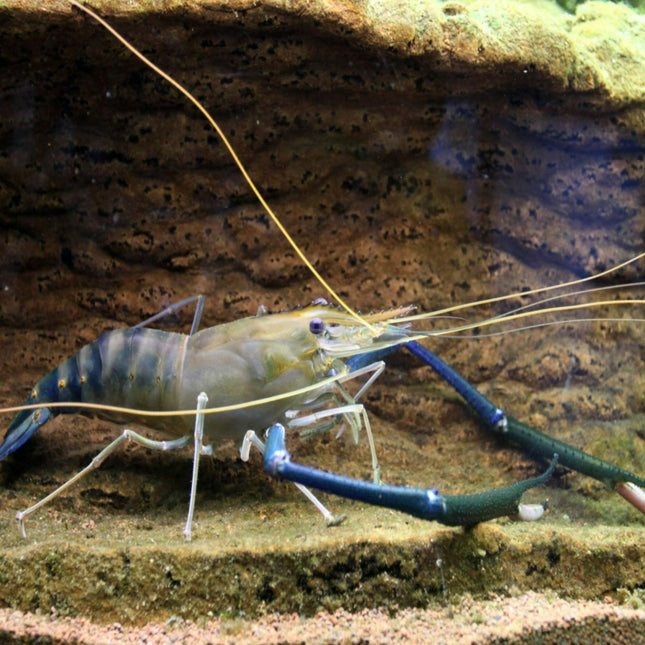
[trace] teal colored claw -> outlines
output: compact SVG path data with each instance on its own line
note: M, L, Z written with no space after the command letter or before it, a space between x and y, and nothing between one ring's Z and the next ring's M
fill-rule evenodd
M333 474L293 462L285 446L285 428L280 424L274 424L267 432L264 460L265 469L271 476L294 482L343 497L403 512L421 519L439 522L449 526L470 526L504 516L517 516L525 520L539 519L545 509L545 505L521 505L522 494L531 488L544 484L552 474L558 460L558 455L552 455L550 466L542 475L504 487L469 495L440 495L436 489L383 485Z
M430 366L450 385L460 394L483 421L488 429L521 449L530 457L551 460L554 454L558 454L558 464L598 480L617 492L645 515L645 478L585 452L536 430L508 415L483 395L446 363L428 349L413 341L404 344L407 349ZM367 364L377 360L382 360L397 347L389 347L378 351L365 353L351 358L346 361L351 370L356 370Z

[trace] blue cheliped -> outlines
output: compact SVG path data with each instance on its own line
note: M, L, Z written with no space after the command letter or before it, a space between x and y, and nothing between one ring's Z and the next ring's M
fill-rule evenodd
M428 349L414 341L405 345L410 351L429 365L463 397L491 431L501 435L508 441L520 447L530 457L551 460L554 454L558 454L559 464L598 480L612 489L623 482L631 482L639 486L645 486L645 479L551 437L507 415L465 380L461 375Z
M521 497L527 490L545 483L552 474L557 463L596 479L613 488L627 482L645 487L645 479L542 433L509 416L473 387L457 372L432 352L415 341L404 343L409 351L429 365L464 398L491 431L502 435L509 441L519 446L531 457L548 459L551 463L542 475L505 487L468 495L439 495L436 489L381 485L332 474L292 462L285 446L285 429L278 423L268 429L264 461L267 472L274 476L344 497L375 505L394 509L427 520L434 520L450 526L475 524L499 517L518 515L526 520L533 512L520 504ZM389 347L369 353L350 357L345 361L352 371L384 358L398 347Z
M523 515L519 500L525 491L546 482L555 468L557 461L557 454L544 474L509 486L469 495L440 495L436 489L384 485L337 475L292 462L285 446L285 428L280 424L274 424L267 432L264 460L265 468L270 475L340 496L382 507L394 509L425 520L433 520L451 526L467 526L504 516Z
M431 367L460 394L477 414L488 429L521 448L528 456L549 461L557 454L559 464L593 478L612 488L623 482L632 482L639 486L645 486L645 479L618 467L604 460L590 455L563 442L549 436L513 418L497 407L451 367L435 354L415 341L402 344L412 353ZM364 365L383 358L401 346L377 350L372 353L359 355L348 358L345 362L354 371Z

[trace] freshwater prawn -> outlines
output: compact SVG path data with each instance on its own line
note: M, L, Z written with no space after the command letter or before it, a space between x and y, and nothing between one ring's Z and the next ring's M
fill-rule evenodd
M645 512L645 504L638 487L645 485L644 479L539 434L507 416L440 360L417 343L428 334L409 330L410 308L366 316L357 315L320 276L268 206L242 166L223 133L203 107L188 92L150 62L91 11L74 0L70 3L94 17L151 67L184 93L204 113L225 143L257 197L303 261L342 309L335 309L320 301L298 311L258 316L198 331L204 299L191 298L199 303L190 334L172 334L147 327L163 313L129 329L108 332L62 364L38 383L7 431L0 449L0 459L17 450L50 416L59 413L88 413L117 423L132 419L179 437L168 441L152 441L127 429L85 468L53 493L17 516L24 534L24 519L98 465L125 440L161 450L183 447L194 437L193 475L185 537L191 537L199 457L228 437L241 442L244 459L253 445L263 451L268 472L295 482L331 524L339 521L303 486L310 486L451 524L472 524L519 510L527 519L540 514L540 509L519 507L519 499L525 489L542 483L552 472L557 461L607 482ZM383 356L404 344L435 369L468 400L491 428L526 446L552 462L544 475L516 485L476 495L442 496L432 489L381 486L377 456L367 414L358 400L383 369ZM284 445L284 430L306 427L314 434L340 425L349 426L355 439L363 429L370 444L374 485L294 465ZM356 395L348 394L344 382L367 375L369 379ZM267 445L247 428L268 428ZM498 318L477 323L476 327L499 323ZM516 312L516 317L530 316L532 312ZM464 326L450 331L455 334L471 327Z

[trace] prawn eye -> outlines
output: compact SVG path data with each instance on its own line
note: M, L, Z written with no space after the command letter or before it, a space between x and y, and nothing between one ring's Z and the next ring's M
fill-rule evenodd
M320 335L324 330L324 323L322 319L317 317L311 319L309 326L310 332L315 335Z

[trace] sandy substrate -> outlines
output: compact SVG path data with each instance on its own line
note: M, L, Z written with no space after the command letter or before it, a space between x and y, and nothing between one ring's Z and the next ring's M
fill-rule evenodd
M55 614L42 616L7 610L0 610L0 641L26 643L184 643L188 644L245 642L264 643L381 643L403 641L413 643L428 642L458 645L490 643L563 643L575 642L596 643L645 643L645 610L627 606L642 606L642 599L632 596L625 597L626 605L619 605L609 599L604 602L571 602L555 596L530 592L515 598L494 597L484 602L475 602L465 598L456 606L440 610L403 610L393 615L379 609L370 609L354 614L340 610L332 614L322 612L308 620L295 615L270 615L251 622L245 619L204 621L200 624L173 618L166 623L151 623L142 627L125 627L117 623L98 625L83 619L58 618Z

